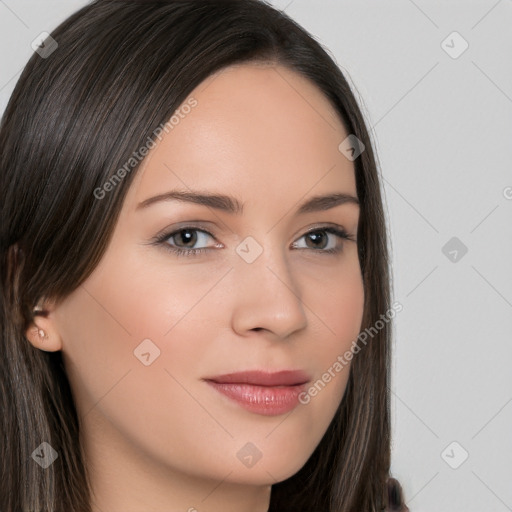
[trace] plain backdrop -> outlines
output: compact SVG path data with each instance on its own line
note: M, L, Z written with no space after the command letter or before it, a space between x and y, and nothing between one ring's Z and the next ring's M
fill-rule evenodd
M393 428L392 474L402 482L410 512L471 512L512 510L512 215L512 0L451 1L395 0L384 2L377 0L276 0L271 2L301 24L332 54L353 87L371 131L379 159L391 240L393 273L393 299L400 301L404 309L395 318L392 394ZM32 53L31 42L43 32L51 32L56 25L87 2L75 0L0 0L0 113L4 108L24 65Z

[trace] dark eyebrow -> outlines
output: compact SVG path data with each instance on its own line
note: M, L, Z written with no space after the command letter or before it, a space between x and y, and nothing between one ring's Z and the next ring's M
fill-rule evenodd
M212 208L224 211L231 214L239 215L243 213L244 204L240 203L235 197L219 194L201 193L175 190L152 197L151 197L139 203L136 209L145 208L157 202L164 201L175 200L203 205ZM330 194L313 196L306 201L297 209L296 214L303 214L320 211L324 211L345 204L353 204L359 206L359 202L357 198L347 193L332 193Z

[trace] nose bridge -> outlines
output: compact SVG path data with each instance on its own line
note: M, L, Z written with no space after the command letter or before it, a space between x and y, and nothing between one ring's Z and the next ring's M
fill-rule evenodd
M296 330L305 327L306 319L301 296L302 292L298 287L298 282L293 275L287 262L286 251L275 243L271 235L257 235L258 239L254 236L247 236L235 249L238 256L235 260L233 279L236 283L236 303L234 320L236 327L240 330L259 328L264 328L284 337Z

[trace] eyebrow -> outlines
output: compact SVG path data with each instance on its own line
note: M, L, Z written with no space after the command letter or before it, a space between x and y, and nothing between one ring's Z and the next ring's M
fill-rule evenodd
M139 203L136 209L138 210L162 201L169 201L174 200L198 204L229 213L239 215L243 213L244 204L239 202L236 198L227 195L174 190L147 199ZM359 200L350 194L339 192L322 195L313 196L300 205L296 210L296 214L304 214L308 213L328 210L341 205L348 204L353 204L359 206Z

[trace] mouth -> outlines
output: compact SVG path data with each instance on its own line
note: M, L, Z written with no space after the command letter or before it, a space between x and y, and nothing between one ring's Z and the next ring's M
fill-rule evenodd
M245 409L261 415L272 416L283 414L289 412L299 405L298 397L304 390L306 385L311 379L305 372L296 370L286 370L273 373L257 370L227 374L203 379L218 392Z

